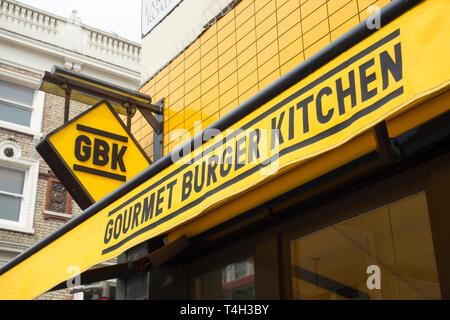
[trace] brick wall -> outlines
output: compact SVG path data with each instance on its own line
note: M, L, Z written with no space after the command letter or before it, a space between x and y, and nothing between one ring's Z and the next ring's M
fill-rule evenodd
M53 219L45 219L43 213L46 207L48 179L50 169L35 149L40 139L29 135L16 132L2 128L0 128L0 141L10 140L17 144L22 150L22 157L29 159L40 161L39 174L33 224L35 234L27 234L0 229L0 240L5 243L16 244L27 246L31 246L61 226L65 221ZM45 98L42 131L44 136L59 127L63 124L64 104L64 98L49 94L46 94ZM73 295L67 290L63 290L57 292L47 293L37 299L73 299ZM71 118L86 110L89 106L73 101L71 103L70 118ZM9 66L4 65L0 65L0 68L22 75L34 77L40 80L40 75L35 74ZM78 215L81 211L73 200L71 212L73 216Z
M59 220L51 219L45 220L43 214L46 203L47 194L48 174L49 170L50 170L44 160L39 155L40 163L40 178L38 184L38 190L36 199L35 224L36 233L40 236L44 237L61 226L64 222ZM46 94L42 127L42 131L45 136L57 128L63 125L64 111L64 98L49 94ZM39 297L40 300L69 300L73 299L73 295L69 293L69 290L61 290L58 291L47 293ZM90 107L75 101L71 101L69 119L70 119L83 112ZM75 216L81 212L81 210L77 204L72 200L72 215Z

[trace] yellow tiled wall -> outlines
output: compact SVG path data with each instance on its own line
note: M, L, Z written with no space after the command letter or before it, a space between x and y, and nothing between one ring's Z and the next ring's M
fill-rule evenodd
M373 4L381 8L391 0L243 0L206 31L183 52L144 85L141 91L151 96L155 102L165 97L164 155L168 154L183 139L174 133L176 129L186 129L193 135L195 121L202 121L202 128L206 127L268 85L368 17L371 13L366 9ZM152 156L153 148L153 130L138 113L133 119L133 133L147 152Z

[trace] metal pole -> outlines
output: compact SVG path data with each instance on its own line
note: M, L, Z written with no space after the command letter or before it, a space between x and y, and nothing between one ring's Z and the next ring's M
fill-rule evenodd
M116 295L116 300L146 300L150 299L150 295L149 291L150 287L150 271L145 271L143 272L137 272L126 278L117 278ZM145 242L130 249L118 257L118 263L126 263L147 255L164 245L163 239L159 237ZM154 162L163 157L163 132L159 135L155 133L154 135L155 139ZM127 126L131 132L131 116L127 114ZM163 121L163 115L155 115L158 121ZM157 105L161 107L164 104L162 99ZM131 109L128 104L124 105L130 113Z
M394 161L395 157L394 153L392 149L389 135L385 121L382 121L374 127L375 135L377 143L377 150L379 154L382 161L382 162L386 163L390 163Z
M64 124L66 124L69 120L70 105L71 89L69 86L65 85L63 85L63 89L65 90L65 98L64 117Z

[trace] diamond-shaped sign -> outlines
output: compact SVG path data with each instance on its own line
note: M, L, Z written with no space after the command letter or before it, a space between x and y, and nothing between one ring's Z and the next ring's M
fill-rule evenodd
M48 135L37 147L38 151L81 208L86 208L116 189L150 165L151 161L107 101L103 101L88 110Z

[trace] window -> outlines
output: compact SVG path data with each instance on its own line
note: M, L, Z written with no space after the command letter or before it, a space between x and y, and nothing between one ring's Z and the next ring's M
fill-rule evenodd
M25 175L25 171L13 169L2 166L0 166L0 207L2 208L0 211L0 219L12 221L19 222L21 209L23 200L23 194Z
M62 184L54 175L50 170L48 179L46 203L44 213L44 220L52 219L61 220L66 222L71 219L71 205L72 199L70 195Z
M0 143L0 228L8 230L26 233L34 233L33 226L34 209L36 194L39 169L39 161L26 159L21 157L21 150L17 145L9 141Z
M6 75L6 78L0 78L0 126L11 130L36 136L40 136L41 125L44 100L44 93L36 90L38 84L38 80L30 78L22 78L16 75Z
M34 96L34 90L26 87L0 80L0 120L23 126L30 127Z
M253 257L233 263L215 271L208 273L196 278L196 299L207 299L230 300L246 300L255 298L254 275L254 259Z
M291 241L290 245L291 253L292 286L294 299L405 299L409 300L420 299L440 299L441 297L427 204L426 192L420 192L387 205L382 206L353 218ZM375 287L377 280L379 287Z

